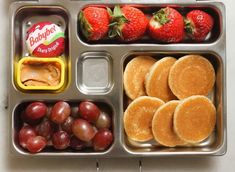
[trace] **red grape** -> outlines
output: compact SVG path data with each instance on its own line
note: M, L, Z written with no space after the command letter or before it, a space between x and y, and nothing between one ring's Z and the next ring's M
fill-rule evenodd
M80 150L84 148L86 143L86 142L83 141L74 136L72 136L70 140L70 147L75 150Z
M58 102L54 105L52 109L50 118L51 120L52 121L57 124L61 124L65 122L66 119L70 116L71 110L70 105L66 102L61 101L59 102Z
M52 107L50 105L47 109L47 112L46 117L49 118L50 118Z
M111 132L112 131L110 131L106 129L102 129L98 131L95 136L93 140L93 142L94 150L99 151L101 151L107 149L113 141L113 136Z
M72 127L73 134L79 139L83 141L88 142L94 137L95 133L95 131L91 124L85 120L81 119L76 119L73 124Z
M106 112L102 111L99 116L98 120L96 121L95 126L99 129L105 128L109 129L111 125L111 118L110 117Z
M75 118L78 118L79 116L78 107L74 106L72 107L71 108L71 116Z
M47 143L46 139L44 137L40 136L35 136L37 137L32 137L28 139L26 146L26 148L30 151L28 152L35 153L39 152L44 149Z
M34 103L30 103L26 108L25 113L27 117L33 120L39 119L45 116L47 112L47 107L44 103L40 102L32 102Z
M69 146L70 140L69 135L64 131L59 131L55 133L54 133L52 137L52 141L53 145L56 149L61 149L59 150L65 149Z
M24 148L26 148L26 144L29 138L34 137L36 136L36 132L35 132L34 128L33 128L30 126L23 126L19 132L18 139L19 137L19 144Z
M23 121L24 122L32 126L34 126L40 123L42 119L31 119L27 116L26 115L25 111L22 111L21 114L21 118Z
M79 106L79 112L82 118L90 122L95 122L98 118L100 114L100 110L99 109L95 104L91 102L85 101L86 102L81 102Z
M63 130L67 132L69 134L73 133L72 132L72 125L74 120L73 117L69 116L66 120L61 126Z
M48 119L44 119L40 124L35 127L37 134L46 138L46 139L50 139L51 136L53 132L52 128L51 123Z
M62 130L60 129L60 125L55 123L51 121L50 120L52 131L55 132Z

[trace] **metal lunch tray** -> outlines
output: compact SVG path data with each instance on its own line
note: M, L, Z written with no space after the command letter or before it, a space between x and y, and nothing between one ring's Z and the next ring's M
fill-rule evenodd
M222 2L209 1L183 0L178 1L168 0L163 2L154 0L111 0L101 1L95 0L91 1L87 0L41 0L37 1L23 1L13 2L10 9L11 23L11 52L9 72L10 76L9 89L9 100L8 105L11 122L11 131L12 145L15 151L19 154L30 156L65 156L88 157L142 157L188 155L223 155L226 151L227 142L226 137L226 49L225 16L225 7ZM139 143L129 140L126 136L123 127L123 113L127 105L127 100L123 88L123 71L127 62L137 55L150 55L156 58L161 58L167 55L171 55L178 58L186 54L192 54L194 53L204 55L214 66L216 73L216 84L210 96L217 109L217 119L215 131L208 139L199 144L181 147L171 148L164 147L155 142ZM125 44L118 42L107 40L100 42L91 44L85 41L79 33L78 22L78 15L81 9L90 4L104 4L110 6L117 4L133 4L137 5L141 8L146 7L151 7L143 10L151 12L151 8L158 9L163 6L172 5L177 8L179 7L183 12L193 8L202 8L207 10L215 17L215 26L209 38L204 43L198 43L186 42L174 44L161 44L150 40L144 39L137 43ZM103 152L87 152L57 151L49 149L36 154L31 154L21 148L17 142L16 134L19 128L19 112L26 102L40 100L50 103L60 100L63 100L74 103L84 100L90 100L100 103L102 107L110 109L112 113L114 141L113 145L107 150ZM57 92L24 92L19 90L15 83L14 74L15 76L14 66L20 58L27 55L25 41L25 35L27 28L32 24L41 20L47 20L52 21L58 24L65 30L66 38L65 44L66 48L64 55L67 66L67 78L66 83L62 89Z

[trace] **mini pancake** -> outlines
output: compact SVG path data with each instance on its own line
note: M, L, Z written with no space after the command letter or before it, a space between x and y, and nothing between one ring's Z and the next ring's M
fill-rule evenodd
M124 88L127 96L133 100L136 98L140 96L146 95L144 85L145 76L149 71L150 67L157 61L155 59L149 56L137 56L128 63L125 69L124 74Z
M213 104L207 97L203 96L197 96L199 95L195 96L192 96L183 100L177 107L175 110L174 117L174 129L177 135L183 140L189 143L197 143L202 141L208 137L212 132L215 126L216 120L216 109Z
M169 86L171 90L179 99L183 99L193 95L208 95L209 93L212 89L214 85L215 81L215 73L214 69L212 65L207 59L202 56L198 55L186 55L175 62L170 71L168 80Z
M172 101L170 101L163 105L155 112L152 122L152 130L154 138L156 141L165 146L172 147L174 147L178 145L183 145L186 143L180 139L174 131L173 124L173 117L175 109L178 105L180 101L174 100Z
M129 105L124 113L124 119L123 117L124 123L124 128L126 133L129 138L135 141L143 142L151 140L153 138L151 126L152 119L155 112L160 106L164 104L165 103L161 100L157 98L145 96L142 96L136 99Z
M176 61L176 59L172 57L166 57L156 62L151 68L148 74L149 75L146 75L145 83L146 93L150 96L159 98L166 102L171 100L176 99L176 98L170 89L168 83L168 77L170 69Z

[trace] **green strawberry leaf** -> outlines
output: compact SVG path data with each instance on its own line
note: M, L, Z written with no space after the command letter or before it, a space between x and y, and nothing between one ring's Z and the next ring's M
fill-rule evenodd
M110 16L112 17L111 21L109 25L109 32L108 34L109 38L121 37L122 39L122 29L124 24L129 22L127 18L124 15L121 10L120 6L118 4L116 7L115 5L113 12L110 10L109 14L111 14Z
M121 9L119 5L118 5L116 6L115 6L113 14L114 16L112 17L122 17L123 15Z
M192 34L194 33L194 28L190 20L186 19L184 19L184 24L185 26L184 27L187 33Z
M169 11L168 6L167 8L163 8L161 9L157 12L153 13L153 16L154 20L158 22L162 25L163 25L169 22L171 20L168 19Z
M109 24L110 27L114 26L118 24L119 23L115 21Z
M117 33L119 37L123 38L123 36L121 30L122 29L117 29Z
M113 13L111 9L107 7L108 8L106 8L109 15L112 16L113 16Z
M110 38L114 38L118 35L117 34L116 30L110 29L108 33L108 37Z

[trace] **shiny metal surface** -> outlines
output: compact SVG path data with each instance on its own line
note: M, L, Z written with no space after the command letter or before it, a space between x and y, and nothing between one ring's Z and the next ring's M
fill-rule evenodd
M9 85L9 115L11 115L11 134L13 149L19 154L30 156L73 156L77 158L82 157L133 157L191 155L223 155L226 151L226 81L226 49L225 16L225 8L222 2L204 1L177 1L169 0L164 2L151 0L147 1L139 0L121 0L95 1L43 0L37 1L26 1L14 2L11 6L10 12L11 18L11 55L9 65L9 72L10 76ZM197 145L173 148L162 147L155 143L151 142L145 144L141 144L128 140L123 129L123 113L127 104L126 98L123 89L123 71L127 62L136 55L147 54L154 56L156 58L161 58L167 55L172 55L178 58L183 55L193 53L201 54L210 60L214 67L216 72L216 84L211 97L213 100L217 109L217 121L215 130L212 136L205 141ZM143 39L140 43L124 44L117 42L105 41L98 44L92 44L85 42L79 33L77 22L79 11L85 6L89 4L108 4L111 6L115 4L127 4L129 3L157 8L170 4L179 5L182 9L186 11L194 7L208 9L212 15L216 18L215 28L210 36L205 43L194 43L187 41L183 43L175 44L162 44ZM19 119L18 112L22 102L34 101L35 100L42 100L46 102L53 102L57 100L65 100L71 102L78 102L84 100L89 100L102 103L106 106L111 108L113 119L114 142L110 149L104 152L73 152L65 151L61 152L53 151L49 149L37 154L31 154L21 149L17 143L16 136ZM17 89L14 82L14 65L21 57L26 55L23 31L31 24L44 18L60 23L66 34L66 43L65 60L67 64L68 73L66 84L63 89L58 92L22 92ZM99 68L105 68L105 71L100 71L97 77L102 77L106 78L102 82L98 84L86 78L83 74L88 71L89 62L91 64L97 63Z

